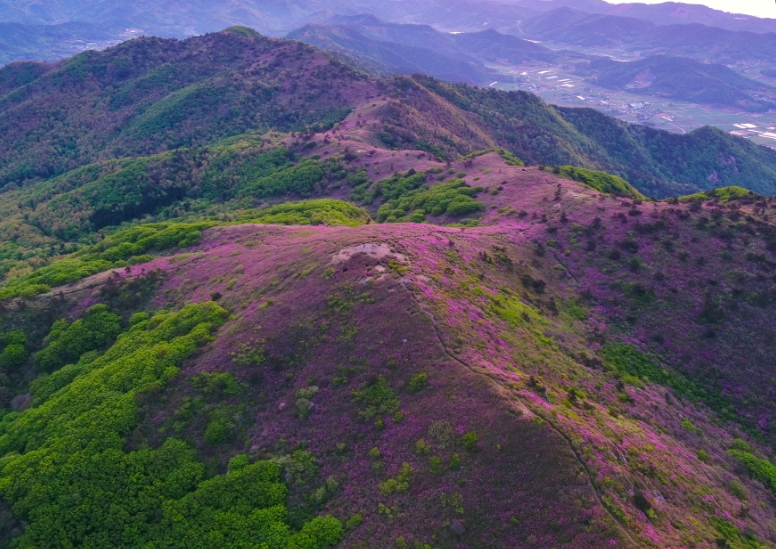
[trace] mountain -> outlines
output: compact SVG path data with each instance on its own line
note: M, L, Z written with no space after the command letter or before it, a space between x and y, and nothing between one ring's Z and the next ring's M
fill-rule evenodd
M75 0L43 3L24 0L4 0L0 5L0 21L15 22L26 24L49 24L55 22L74 21L119 24L142 29L149 33L162 33L166 35L183 36L208 32L230 25L248 25L270 34L283 34L300 27L316 18L320 12L328 11L341 14L352 15L368 12L393 21L407 20L414 23L431 22L450 25L464 24L467 30L471 24L471 15L483 20L476 24L478 31L483 23L494 24L512 19L516 10L526 12L525 8L518 8L497 3L473 3L460 0L452 1L431 0L420 4L403 0L387 3L370 0L336 0L332 2L317 0L274 0L270 1L236 0L218 4L175 0L161 4L147 0L140 0L131 4L116 0Z
M372 0L335 0L329 3L318 0L231 0L225 3L186 2L174 0L161 4L147 0L139 0L130 4L116 0L66 0L47 2L32 0L3 0L0 4L0 21L35 25L70 22L79 22L115 25L141 29L148 33L182 37L214 31L229 25L248 25L268 34L281 35L315 21L317 14L324 11L348 15L370 13L389 21L432 25L445 30L471 32L490 29L519 33L523 22L537 15L565 7L591 14L630 17L660 25L681 24L701 24L735 31L776 32L776 21L727 13L696 5L672 3L655 5L633 4L614 4L593 0L523 0L513 3L461 0L428 0L420 4L409 0L394 0L390 2L376 2Z
M653 23L633 18L608 15L593 15L568 8L560 8L530 19L521 26L526 35L536 39L587 46L618 46L636 41L650 33L656 27Z
M641 41L641 47L662 52L678 54L703 60L734 63L743 60L760 60L773 63L776 58L773 53L776 45L776 32L759 34L742 31L735 32L699 25L672 26L659 26Z
M571 8L578 11L593 14L633 18L659 25L674 25L697 24L735 31L743 31L757 33L767 33L776 32L776 19L767 19L713 9L703 5L669 2L656 4L630 3L612 4L602 1L590 0L520 0L519 5L540 13L544 13L563 8Z
M251 131L304 129L311 124L334 123L348 112L355 98L373 87L362 75L347 69L324 54L301 44L258 37L255 31L239 28L187 41L142 38L113 48L104 53L89 51L57 65L50 66L40 78L17 87L4 89L0 101L0 118L6 140L0 147L4 160L0 162L0 185L55 175L98 160L200 145L215 139ZM27 74L35 67L25 64L13 64L1 70L0 82L16 82L18 73ZM289 73L308 72L316 77L294 82L288 80ZM46 139L36 138L36 131L47 131ZM101 116L83 116L86 108ZM65 131L53 130L64 120Z
M658 5L621 4L615 5L600 1L558 0L524 0L514 3L461 0L428 0L421 3L404 0L377 2L370 0L335 0L329 3L318 0L274 0L270 2L251 0L231 0L226 3L209 3L172 0L163 4L142 0L129 4L115 0L72 0L42 3L29 0L4 0L0 5L0 21L25 25L25 30L7 28L10 36L20 34L28 45L20 50L8 50L5 59L52 60L72 53L69 40L77 39L103 47L105 42L127 38L128 30L141 34L181 38L214 31L233 25L246 25L272 36L284 36L309 24L340 25L331 18L338 16L359 18L364 12L395 23L430 25L445 32L476 32L493 30L518 36L552 37L556 41L587 45L612 45L621 40L630 43L653 25L694 24L740 32L759 33L776 32L774 21L724 13L700 6L670 3ZM580 17L579 26L559 31L557 24L565 28L570 21L558 20L557 14L573 11ZM66 29L53 30L63 24L82 25L72 39ZM383 38L381 40L435 50L427 44ZM760 51L764 49L749 45L739 37L733 39L739 49ZM83 32L83 25L100 27L100 31L92 34ZM658 48L663 45L656 36L652 47ZM682 35L671 31L672 41ZM676 55L677 51L652 51ZM526 35L530 26L536 27ZM378 39L360 31L369 38Z
M739 185L766 194L772 192L775 152L721 132L705 128L685 137L625 124L591 110L553 108L528 93L509 93L443 84L427 77L376 82L306 45L261 37L249 29L238 28L183 41L151 38L138 39L100 53L90 51L56 65L12 64L0 71L0 131L7 137L0 145L0 185L12 188L46 179L98 162L137 155L151 155L183 147L196 147L245 132L298 131L326 129L358 109L375 109L374 122L363 130L385 145L402 148L425 148L445 158L482 149L501 146L532 163L552 165L571 164L608 171L626 177L648 196L668 196L712 188L716 179L727 185ZM312 74L315 78L297 79L293 74Z
M592 110L554 108L528 93L508 93L417 77L370 78L300 42L269 39L243 27L218 33L186 40L144 38L54 64L14 63L0 71L3 189L0 200L0 547L320 549L379 547L763 548L775 543L776 483L773 377L776 243L775 200L726 183L757 183L773 195L775 153L708 127L685 136L620 123ZM708 189L663 201L649 200L639 189ZM633 181L593 169L598 163L627 170ZM24 121L26 133L7 133Z
M735 63L745 60L773 62L776 34L726 30L696 23L690 24L665 24L657 25L637 18L607 15L592 15L569 8L560 8L527 20L520 27L525 35L535 39L584 46L599 46L625 48L641 55L658 54L687 57L704 62Z
M384 74L426 74L445 80L481 84L492 81L493 73L475 58L457 58L455 50L450 51L451 55L444 55L430 49L384 40L369 38L350 25L325 26L313 24L287 35L287 39L298 40L322 49L352 55L361 61L377 68Z
M594 61L582 70L594 84L612 89L629 90L636 90L640 93L662 97L667 97L697 103L730 106L754 112L776 108L776 89L742 76L726 66L717 64L703 64L689 59L665 56L655 56L632 62L620 62L604 59Z
M446 81L463 82L483 85L492 83L497 73L485 66L487 62L506 60L511 63L538 62L552 62L568 56L583 57L569 52L555 52L535 43L491 30L474 33L442 33L426 25L400 24L386 23L371 15L335 16L328 19L326 24L312 24L289 34L285 38L301 41L319 48L348 55L387 74L426 74Z
M479 59L493 62L501 60L505 60L510 63L543 62L556 62L561 59L584 57L572 52L556 52L538 44L509 35L500 33L492 29L474 33L461 33L453 36L455 43L463 50Z

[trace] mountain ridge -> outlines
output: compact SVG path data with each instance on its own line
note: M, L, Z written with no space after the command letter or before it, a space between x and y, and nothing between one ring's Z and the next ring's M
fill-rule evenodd
M645 193L660 196L691 193L710 188L714 179L726 186L737 184L768 195L773 152L718 131L704 130L685 137L622 123L594 111L551 107L531 95L444 85L426 77L372 80L308 46L266 38L249 38L236 33L220 33L182 41L141 38L101 53L89 52L55 66L13 65L0 71L0 75L44 74L0 98L0 126L11 138L0 151L0 183L15 185L38 178L48 178L99 160L137 154L146 155L172 148L200 146L217 136L226 137L252 129L292 131L331 126L355 111L363 111L371 122L363 128L364 137L385 146L417 148L418 142L440 156L466 155L477 150L501 146L532 163L552 165L573 164L623 175ZM21 134L29 124L38 124L55 111L82 127L31 142ZM72 85L84 87L88 81L89 96L54 105L49 92L64 93ZM289 70L297 70L300 62L319 75L318 82L288 79ZM87 102L92 110L95 100L106 116L98 123L92 118L78 119ZM306 113L290 117L287 110L304 101L308 105ZM145 66L128 65L130 57L143 51ZM690 165L672 151L694 149ZM647 137L662 147L652 151L642 144ZM737 171L718 159L737 158ZM65 155L40 152L55 150L55 135ZM215 101L221 103L220 112L204 107ZM221 51L199 46L220 43ZM261 108L244 107L261 100ZM226 101L235 107L231 111L222 106ZM117 93L114 82L124 82ZM188 117L184 132L179 126ZM611 136L622 136L616 143Z
M535 96L441 82L426 76L373 79L299 42L269 39L243 27L184 42L146 38L54 65L14 64L1 70L0 125L24 114L42 159L35 167L22 145L1 157L7 182L0 198L0 546L38 545L218 547L297 549L569 547L575 549L674 547L755 549L776 543L773 383L776 293L776 200L738 187L716 188L773 165L771 153L709 127L681 136L620 123L592 110L552 108ZM705 191L665 200L649 200L623 177L594 170L600 165L628 168L643 191L659 176L671 190ZM169 99L208 96L218 90L219 108ZM262 98L258 119L244 120L232 112L249 108ZM113 107L125 116L106 132L100 124ZM149 133L126 131L152 119ZM676 183L695 172L697 184ZM52 89L61 103L51 112Z

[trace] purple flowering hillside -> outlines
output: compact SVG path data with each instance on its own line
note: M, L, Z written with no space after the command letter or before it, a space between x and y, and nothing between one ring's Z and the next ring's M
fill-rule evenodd
M558 110L526 95L505 95L423 79L372 80L305 46L232 32L183 42L140 40L94 56L103 73L84 56L50 68L13 65L3 73L0 124L23 121L37 136L5 140L2 173L23 173L0 196L0 547L324 549L423 548L768 548L776 544L776 372L776 201L736 185L655 201L652 187L601 170L648 175L650 162L680 154L666 150L647 159L637 141L609 151L591 113ZM714 169L719 179L756 174L754 164L771 154L709 130L673 140L697 154L673 172ZM163 60L126 89L110 78L112 56L124 56L132 73L153 62L155 43ZM205 94L215 106L192 111L195 95L212 84L230 93ZM208 73L206 86L191 75L238 61L240 72ZM186 75L175 90L159 88L160 72ZM666 178L662 184L699 192L698 184ZM102 117L115 97L124 97L115 118ZM55 81L63 104L44 99ZM670 138L657 132L642 135L664 145ZM625 133L647 131L602 120ZM77 119L83 138L71 144ZM32 116L46 106L46 124Z

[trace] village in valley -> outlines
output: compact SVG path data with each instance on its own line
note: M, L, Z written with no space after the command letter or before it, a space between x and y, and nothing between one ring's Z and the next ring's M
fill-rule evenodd
M776 150L776 112L751 113L726 106L711 106L637 93L638 85L626 90L613 90L591 84L580 76L574 63L563 65L533 63L524 65L492 64L488 66L503 75L503 80L492 83L490 87L506 91L519 90L534 93L549 103L567 107L593 108L621 120L678 133L686 133L706 125L718 127L730 133ZM741 73L770 85L776 85L776 80L760 76L759 67L733 67ZM633 61L637 59L632 53L619 50L609 50L606 56L619 61Z

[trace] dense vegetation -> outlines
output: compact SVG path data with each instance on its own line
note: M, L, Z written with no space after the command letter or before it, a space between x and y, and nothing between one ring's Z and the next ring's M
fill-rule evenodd
M278 129L287 131L326 127L344 118L351 106L342 93L343 88L357 84L364 77L302 44L277 41L230 31L183 41L143 38L100 52L89 51L49 68L34 81L5 91L0 98L0 131L6 137L0 145L0 188L49 178L102 159L151 154L173 149L208 144L220 138L255 131ZM297 79L292 87L284 86L284 71L300 73L310 70L310 78ZM0 81L18 69L10 66L0 70Z
M95 242L94 231L121 224L175 219L196 222L206 219L225 221L224 215L235 219L261 221L282 211L258 211L266 208L268 200L324 196L342 186L355 185L359 170L351 166L341 157L320 160L304 158L285 147L262 147L261 139L247 136L222 145L177 151L144 158L113 161L87 166L31 187L0 195L0 209L6 214L0 225L0 274L28 264L38 267L49 258L69 253ZM346 224L363 222L365 213L339 203L314 202L297 208L293 216L272 217L278 223L301 223L304 217L309 224Z
M552 172L582 183L600 192L635 199L644 199L645 197L634 188L626 181L619 177L603 172L588 170L571 166L562 166L552 169Z
M137 423L136 396L149 391L159 391L176 376L183 362L200 346L207 343L228 314L213 302L184 308L180 312L134 317L131 326L103 356L58 356L73 363L38 381L34 389L38 406L25 412L8 414L0 421L0 451L5 457L0 464L0 493L12 506L15 513L29 522L23 533L9 547L43 546L48 547L213 547L322 549L340 541L342 525L336 519L316 518L295 533L289 529L285 504L287 490L281 480L279 465L266 462L251 463L246 456L234 458L226 475L206 479L205 469L187 444L170 438L158 449L125 450L125 439ZM74 325L67 328L55 325L49 343L38 356L46 365L64 336L73 336ZM96 315L106 313L103 309L87 314L86 323ZM79 352L90 347L82 343Z
M622 177L647 196L663 198L723 186L737 185L766 195L774 193L770 182L776 180L776 152L710 127L699 129L685 136L618 121L594 110L552 107L530 93L475 89L463 85L447 84L423 76L396 83L405 93L400 94L402 103L412 105L413 109L402 108L385 114L389 129L400 142L427 142L441 151L464 154L498 144L530 164L571 165L607 172ZM476 115L485 121L480 132L458 124L449 111L420 90L440 96L462 111ZM442 128L433 120L445 120ZM494 141L483 141L483 133Z
M267 131L318 131L338 123L362 102L359 95L394 97L377 115L384 126L378 134L388 146L424 150L449 159L498 146L532 164L571 165L608 172L624 178L649 197L685 194L719 186L738 185L767 195L776 176L776 152L713 129L702 129L683 136L626 124L591 110L553 108L528 93L510 93L442 83L426 76L375 82L301 43L272 40L234 29L184 41L145 38L129 42L101 53L87 52L55 66L13 65L0 69L0 80L4 82L0 102L0 130L6 138L0 145L0 186L6 191L45 180L50 194L75 193L56 203L66 217L98 227L115 218L130 218L147 213L150 204L168 204L188 195L189 185L182 182L180 174L196 172L197 185L209 186L209 192L239 178L252 177L234 164L241 146L234 140L215 146L213 142L253 131L253 145L272 140ZM98 180L114 194L91 197L92 183ZM284 85L285 73L310 74ZM216 174L219 161L232 171L224 178ZM77 212L84 199L91 204L88 212ZM41 201L32 195L25 203L35 205Z

